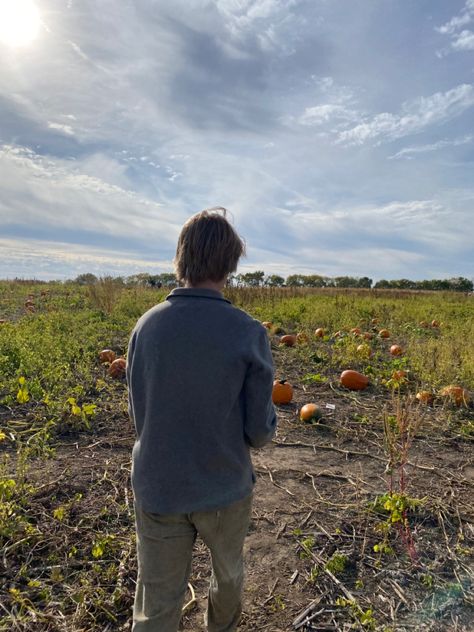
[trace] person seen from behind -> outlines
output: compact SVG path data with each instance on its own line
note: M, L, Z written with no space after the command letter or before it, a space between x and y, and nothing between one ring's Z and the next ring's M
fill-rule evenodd
M201 211L185 223L179 236L175 260L176 276L181 285L139 319L130 337L126 372L129 391L129 412L137 433L132 455L132 483L135 505L138 569L133 615L132 632L177 632L191 568L193 546L198 534L210 551L212 570L207 603L206 624L208 632L230 632L236 630L241 615L244 570L243 545L250 521L255 475L251 464L250 448L261 448L271 440L276 430L276 416L272 401L273 365L270 347L265 328L248 314L232 305L222 294L228 275L236 270L244 249L243 242L227 219L225 208Z

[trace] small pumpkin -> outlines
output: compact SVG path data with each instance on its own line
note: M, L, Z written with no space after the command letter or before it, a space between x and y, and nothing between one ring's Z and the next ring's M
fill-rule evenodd
M363 390L368 386L369 382L369 378L366 376L354 370L346 370L341 373L340 380L341 385L351 390Z
M402 355L403 351L402 347L396 344L390 346L390 354L394 356L398 356Z
M398 381L402 381L406 379L408 374L407 375L407 371L403 370L394 370L392 374L392 379Z
M320 337L320 338L324 337L325 333L325 330L322 328L317 328L314 333L316 337Z
M278 404L285 404L290 403L293 397L293 388L291 384L285 380L275 380L273 383L272 395L272 399L273 403Z
M273 327L273 323L269 321L263 321L262 324L265 328L270 329Z
M390 337L390 332L386 329L381 329L378 334L380 338L382 338L386 339Z
M350 330L351 335L352 334L358 336L362 333L360 328L359 327L355 327Z
M371 320L371 324L374 325L380 324L379 323L379 319L377 318L372 318Z
M308 403L303 406L302 407L299 412L299 416L300 420L307 423L311 423L319 421L323 415L322 411L316 404L312 403Z
M297 336L292 334L287 334L280 337L280 344L282 344L290 347L295 345L297 340Z
M459 386L455 385L450 385L443 388L440 392L440 396L444 398L448 399L457 406L463 405L467 407L471 400L469 392L465 389Z
M419 391L416 395L416 399L421 403L428 405L430 405L433 403L434 397L432 393L428 391L424 390L423 391Z
M100 363L111 363L116 359L116 355L114 351L109 349L105 349L99 352L99 359Z
M369 340L373 339L373 333L369 332L364 332L363 334L363 338L367 340Z
M301 332L296 335L296 342L300 344L304 344L308 343L309 339L307 334L303 332Z
M431 325L434 328L439 328L440 326L440 325L439 321L435 320L432 320Z
M114 378L117 379L123 378L125 376L126 366L126 361L124 357L119 357L112 362L109 367L108 370L109 375Z
M419 322L419 326L423 328L428 328L429 326L428 322L424 320L423 320Z

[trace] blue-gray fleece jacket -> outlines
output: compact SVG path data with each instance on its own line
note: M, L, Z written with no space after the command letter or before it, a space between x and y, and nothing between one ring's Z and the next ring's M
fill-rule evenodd
M145 511L164 514L185 513L222 507L241 499L251 493L255 480L249 447L260 448L270 441L276 429L276 417L271 398L273 378L273 362L266 330L259 322L231 304L220 292L207 289L177 288L166 299L139 318L130 338L127 360L127 381L129 389L129 412L136 429L136 439L132 456L132 484L136 503Z

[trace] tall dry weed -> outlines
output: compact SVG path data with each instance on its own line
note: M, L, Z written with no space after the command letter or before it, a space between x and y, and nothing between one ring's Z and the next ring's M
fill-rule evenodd
M111 314L123 290L123 284L119 282L111 276L106 276L98 279L96 283L88 287L88 294L91 301L92 305L106 314Z

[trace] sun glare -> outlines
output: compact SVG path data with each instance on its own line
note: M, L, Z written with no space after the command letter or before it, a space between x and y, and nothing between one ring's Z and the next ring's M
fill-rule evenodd
M37 37L40 26L40 15L37 6L33 0L0 0L0 42L9 46L15 47L19 47L28 45Z

